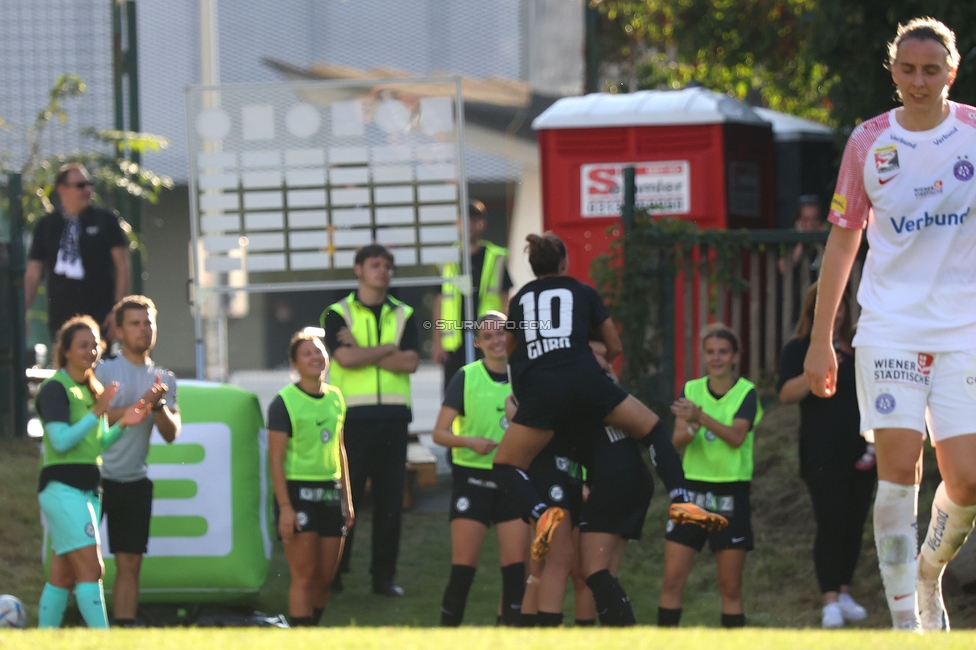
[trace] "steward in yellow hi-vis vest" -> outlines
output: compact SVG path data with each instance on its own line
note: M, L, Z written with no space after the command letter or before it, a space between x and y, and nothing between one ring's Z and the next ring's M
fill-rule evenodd
M378 316L375 308L360 303L355 292L329 307L329 311L338 313L358 347L367 348L389 345L399 347L407 322L413 312L413 308L389 296L378 307ZM410 373L386 369L380 363L347 368L337 361L331 367L330 382L341 391L349 408L373 405L402 405L410 408Z
M354 268L358 281L357 290L328 307L320 317L325 333L325 345L332 359L328 381L342 392L347 407L344 442L347 454L353 506L360 511L366 479L370 480L373 505L372 586L375 593L388 596L400 596L404 592L394 581L399 545L409 423L411 419L410 375L416 371L419 360L418 334L412 307L388 295L394 264L393 255L381 245L372 244L357 251ZM346 541L339 570L343 573L349 572L354 526Z
M487 228L487 215L485 206L481 201L471 200L468 209L468 228L470 263L470 286L473 314L467 312L465 293L457 283L463 268L461 262L454 262L443 265L442 270L443 283L434 308L434 317L437 325L433 331L433 361L443 365L445 389L456 372L467 362L464 346L464 322L469 323L491 311L507 312L508 294L513 285L507 270L508 250L482 238ZM476 351L474 360L482 358L480 351Z
M480 241L479 244L483 250L472 254L472 258L482 258L480 274L477 269L472 268L473 277L478 277L477 293L474 297L475 319L490 311L505 311L506 307L503 302L507 290L505 286L507 255L507 249L485 241ZM456 323L462 320L464 294L451 280L461 275L460 263L449 263L444 265L442 276L446 281L442 284L441 299L441 320L450 323ZM460 328L446 328L441 333L441 346L444 351L453 352L459 349L463 341L463 333ZM483 251L483 256L478 254Z

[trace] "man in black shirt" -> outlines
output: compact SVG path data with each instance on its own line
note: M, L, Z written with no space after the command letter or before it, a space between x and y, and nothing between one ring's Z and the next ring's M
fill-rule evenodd
M129 293L129 242L117 215L91 204L92 181L85 167L78 163L68 163L60 169L55 179L55 188L60 198L60 207L42 218L36 225L24 279L25 297L28 309L34 300L41 280L46 275L48 304L48 329L52 339L63 323L76 314L90 315L100 324L103 339L110 341L114 338L114 326L111 312L114 305Z
M330 382L342 391L348 409L345 427L345 439L354 509L360 510L366 479L370 478L373 503L372 556L371 570L374 592L386 596L403 596L403 589L393 582L399 548L408 430L412 415L410 405L410 374L416 371L419 360L418 334L412 308L387 294L393 271L393 257L385 247L374 244L357 251L354 267L359 283L357 290L329 307L321 316L321 324L325 331L325 344L332 359ZM347 537L339 572L348 573L354 528ZM341 580L336 580L333 590L341 589Z

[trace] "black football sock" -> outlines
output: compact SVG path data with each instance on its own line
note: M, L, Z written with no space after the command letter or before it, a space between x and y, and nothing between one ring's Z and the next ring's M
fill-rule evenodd
M721 613L721 626L725 628L730 628L745 627L745 614L731 614Z
M314 626L315 624L313 620L313 617L309 616L310 617L291 617L291 627L299 627Z
M524 595L525 581L525 562L520 562L501 567L502 579L502 612L501 619L504 626L515 627L520 626L520 617L521 603Z
M527 474L523 470L511 465L494 463L493 468L493 476L500 490L507 494L514 495L521 511L523 517L537 520L548 507L539 496Z
M448 584L443 597L441 608L441 626L458 627L462 622L468 594L476 571L475 567L460 565L452 565Z
M593 595L601 625L608 627L634 626L636 622L628 596L619 583L606 568L592 574L585 580Z
M535 627L537 626L537 622L538 614L530 614L522 613L520 616L520 627L526 628Z
M682 608L672 609L658 607L658 620L657 625L660 627L678 627L682 613Z
M668 491L672 503L681 503L688 502L687 482L683 470L682 461L662 420L659 420L649 432L642 438L637 441L649 450L651 460L659 477Z
M563 612L554 613L541 611L537 613L536 627L558 627L562 626L563 620Z
M577 618L574 623L576 627L595 627L596 623L596 619L581 619Z

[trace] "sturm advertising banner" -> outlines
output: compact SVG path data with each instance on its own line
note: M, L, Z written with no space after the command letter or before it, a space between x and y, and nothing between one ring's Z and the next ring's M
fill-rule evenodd
M154 430L149 456L149 477L154 483L154 498L148 552L143 560L140 583L140 601L151 603L184 603L201 602L234 603L253 601L266 580L271 557L270 518L270 484L267 467L267 437L257 396L236 387L206 382L182 381L178 390L183 426L178 440L168 446ZM106 524L103 518L101 530L102 548L105 559L105 590L110 594L114 582L115 562L108 548ZM50 558L48 539L45 534L45 558Z
M651 214L687 214L691 212L690 189L690 162L685 160L630 163L602 163L581 165L581 217L604 217L619 216L624 201L624 167L635 166L635 182L636 188L635 207L647 209Z

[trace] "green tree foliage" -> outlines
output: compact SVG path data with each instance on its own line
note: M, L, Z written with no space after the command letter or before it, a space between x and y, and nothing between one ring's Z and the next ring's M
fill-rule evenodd
M824 65L807 54L811 28L815 25L816 0L592 0L603 16L602 47L607 61L625 67L632 66L637 88L679 88L695 82L711 89L778 110L825 122L829 119L830 106L825 97L833 79Z
M129 159L129 153L159 150L169 145L166 138L150 134L125 131L82 128L80 132L92 140L92 150L82 153L49 155L42 151L41 140L43 133L52 125L68 123L67 101L82 95L86 89L84 81L75 74L63 74L56 80L49 93L48 103L39 111L34 121L25 131L28 154L26 161L17 169L6 163L1 168L7 172L18 172L22 175L24 214L28 227L54 208L51 199L54 189L54 179L59 168L67 162L82 162L92 175L97 201L110 205L115 197L128 195L155 203L163 189L173 188L173 182L169 177L158 175ZM0 119L0 127L9 128L9 124Z
M949 96L960 102L976 104L976 3L940 0L923 3L916 0L590 0L601 13L601 48L604 62L620 69L619 80L608 83L610 91L637 88L682 88L692 81L753 103L837 126L840 143L857 123L898 105L887 65L887 42L894 37L898 24L928 14L943 21L956 32L962 60L958 77Z
M905 23L915 17L929 15L944 22L956 32L958 48L962 57L959 74L949 96L955 100L971 104L976 102L976 3L939 1L923 3L912 0L817 0L815 18L806 55L828 67L835 80L829 91L833 120L841 127L839 135L845 139L850 129L858 123L898 105L890 74L884 67L887 63L887 44L895 35L899 23Z

